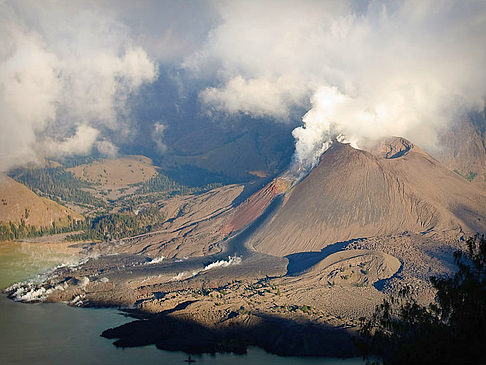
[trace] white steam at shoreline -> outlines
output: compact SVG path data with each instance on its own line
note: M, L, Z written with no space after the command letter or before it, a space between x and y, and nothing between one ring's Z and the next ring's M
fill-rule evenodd
M28 280L15 283L4 290L16 301L25 302L42 302L46 300L49 295L56 291L63 291L68 288L68 284L66 282L53 286L47 284L49 279L56 277L56 270L66 267L74 271L79 267L92 259L97 259L100 255L94 254L95 255L81 256L83 257L78 256L64 259L62 263L58 264ZM83 277L79 283L80 288L83 289L88 285L90 281L88 277ZM102 279L107 280L109 279L103 278Z

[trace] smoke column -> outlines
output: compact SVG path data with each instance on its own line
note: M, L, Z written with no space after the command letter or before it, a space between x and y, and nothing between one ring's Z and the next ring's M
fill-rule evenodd
M198 75L210 75L218 80L217 84L202 91L199 98L214 110L232 114L240 113L287 122L295 107L308 106L308 111L293 133L296 143L293 169L301 171L313 167L334 137L338 136L362 148L383 137L402 136L430 151L437 149L437 134L462 117L466 111L483 109L486 92L486 1L377 1L368 2L340 1L238 1L215 3L221 20L212 30L205 45L186 60L183 66Z

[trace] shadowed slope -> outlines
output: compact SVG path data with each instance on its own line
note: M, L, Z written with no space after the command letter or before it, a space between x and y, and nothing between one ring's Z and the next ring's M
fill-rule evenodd
M460 174L474 184L486 190L486 107L483 112L472 114L451 128L440 137L440 149L434 154L444 165Z

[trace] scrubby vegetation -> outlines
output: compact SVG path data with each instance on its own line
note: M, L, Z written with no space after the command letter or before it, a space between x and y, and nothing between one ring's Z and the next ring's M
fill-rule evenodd
M87 220L76 220L68 216L68 221L62 220L53 223L48 227L40 227L27 225L23 218L19 224L11 223L0 223L0 241L36 237L61 233L68 233L82 230L82 232L69 235L65 238L70 241L90 240L101 241L99 240L119 239L135 235L149 232L159 224L164 221L164 215L155 207L143 209L139 212L130 211L126 213L109 213Z
M382 356L384 364L473 364L486 363L486 352L484 346L486 342L486 241L484 236L477 235L466 240L467 251L458 251L453 255L459 271L452 277L432 277L431 282L437 291L435 304L423 306L408 297L409 291L406 287L399 297L386 300L377 308L371 319L363 319L361 333L367 340L361 343L365 357L372 351Z
M5 241L17 239L39 237L44 235L48 235L71 232L81 230L86 228L86 224L84 220L71 219L68 215L68 223L62 221L52 222L51 226L46 227L42 226L39 227L26 224L23 218L19 224L11 222L5 223L0 221L0 241Z
M147 181L142 183L133 184L138 187L134 194L124 196L113 202L114 204L129 207L135 207L141 204L148 203L154 203L160 200L165 200L177 195L194 194L201 194L215 188L222 186L220 183L214 183L198 187L191 187L184 185L178 183L165 175L159 173Z
M45 167L28 169L23 168L10 171L9 175L14 179L22 183L39 195L49 198L59 203L73 203L88 208L88 215L97 216L82 223L64 222L55 222L51 227L38 227L27 225L24 220L20 224L5 222L0 224L0 240L7 240L34 237L50 234L70 232L77 230L83 230L83 232L68 236L68 240L99 240L118 239L148 232L164 219L156 207L138 209L139 206L148 203L152 204L179 194L199 194L220 186L222 184L211 184L200 187L191 187L180 184L160 173L145 182L134 184L137 189L134 193L106 203L102 199L98 199L89 192L86 188L97 188L94 184L77 178L70 172L61 167ZM113 207L123 207L123 213L112 213ZM78 160L68 161L73 165L79 162ZM0 203L6 205L6 200Z
M67 239L72 241L85 240L100 240L119 239L152 231L158 224L164 220L163 214L155 207L141 210L136 214L132 212L128 214L116 213L99 216L91 220L83 233L75 234L68 236Z
M93 195L82 189L91 187L90 183L78 179L70 172L61 167L45 167L47 168L23 169L18 169L14 170L9 173L10 177L22 183L38 194L49 198L57 202L61 201L78 203L79 204L97 207L105 205L100 199L96 199Z
M463 174L459 171L458 170L454 170L455 174L456 173L465 179L471 182L478 174L476 172L470 171L467 173Z
M86 156L67 156L54 160L63 165L62 166L67 169L78 166L84 164L88 164L93 162L97 160L100 156L97 154L92 154L94 155Z
M218 183L209 184L201 187L191 187L184 185L180 184L163 174L159 173L153 177L140 185L136 192L138 194L144 194L158 192L170 192L174 193L183 194L198 193L207 191L222 186Z
M140 194L144 194L156 192L160 192L175 191L183 193L187 193L186 192L191 189L183 185L179 184L165 175L159 173L147 181L141 184L139 188L137 189L136 193Z

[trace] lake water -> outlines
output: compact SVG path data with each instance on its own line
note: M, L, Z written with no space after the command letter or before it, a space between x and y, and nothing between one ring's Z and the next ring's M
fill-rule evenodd
M0 242L0 290L4 289L13 283L34 277L38 274L44 272L60 263L76 259L76 257L72 252L70 255L68 250L64 249L65 246L56 244L40 244L24 242Z
M76 364L89 365L160 364L184 364L188 356L181 352L172 352L159 350L152 346L123 349L116 348L110 340L100 337L101 332L108 328L118 326L131 320L122 313L114 309L95 309L73 308L61 303L51 304L26 304L13 302L0 294L0 365L17 364ZM65 260L72 259L72 256L54 250L47 252L44 247L33 244L0 243L0 288L3 289L14 282L28 279L56 265ZM193 356L197 364L258 364L363 364L362 359L337 359L282 357L270 354L258 348L250 348L247 355L220 354L213 356L209 355Z

